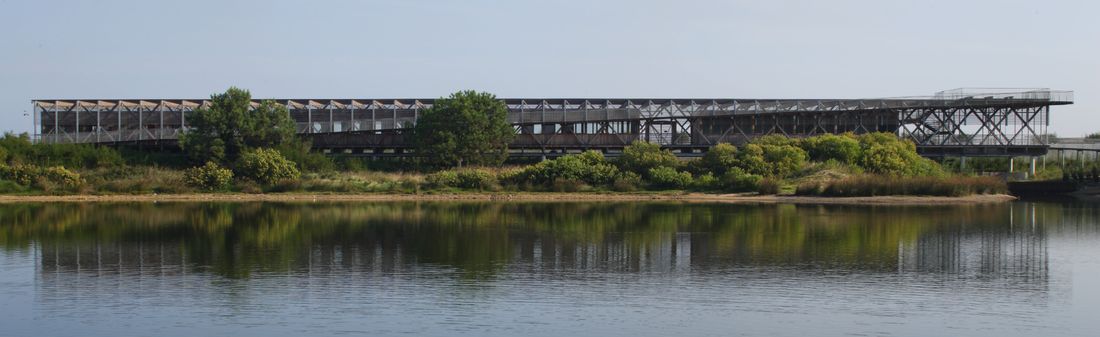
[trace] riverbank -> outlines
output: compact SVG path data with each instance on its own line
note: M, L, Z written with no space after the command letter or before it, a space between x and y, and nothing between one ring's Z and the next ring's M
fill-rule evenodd
M831 197L733 194L679 193L558 193L554 192L484 193L465 193L415 194L325 194L290 193L251 194L237 193L190 194L89 195L0 195L0 203L45 202L303 202L348 201L378 202L387 201L466 201L597 202L656 201L735 203L768 203L859 205L933 205L998 203L1016 200L1014 196L1000 194L974 195L955 197L921 196Z

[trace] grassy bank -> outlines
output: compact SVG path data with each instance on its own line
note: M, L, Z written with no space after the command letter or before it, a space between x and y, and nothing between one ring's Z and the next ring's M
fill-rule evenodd
M289 193L246 194L242 193L219 193L92 195L0 195L0 203L51 202L286 202L403 201L465 201L550 202L616 202L641 201L766 204L771 203L806 204L869 205L919 205L996 203L1016 200L1012 196L997 194L954 197L922 196L829 197L781 195L754 195L670 192L596 192L574 193L540 192L465 192L453 193L432 192L419 194L382 194L378 193L358 194Z

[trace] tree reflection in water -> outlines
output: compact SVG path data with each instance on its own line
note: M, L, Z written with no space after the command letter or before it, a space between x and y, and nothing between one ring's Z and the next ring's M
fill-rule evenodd
M358 203L236 203L0 204L0 248L8 250L37 249L42 273L78 272L159 274L210 273L229 278L247 278L256 273L414 272L421 266L449 268L470 278L493 278L505 269L543 273L589 271L623 273L650 272L688 272L701 269L775 268L856 270L864 272L926 272L992 277L1046 278L1047 270L1046 234L1075 224L1096 223L1097 208L1076 208L1055 204L1020 203L989 205L918 207L887 207L701 204L695 203L487 203L429 202Z

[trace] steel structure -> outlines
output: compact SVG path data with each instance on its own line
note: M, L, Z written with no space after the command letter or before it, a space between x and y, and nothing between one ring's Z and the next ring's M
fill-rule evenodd
M595 99L527 98L503 99L517 135L511 146L514 155L550 156L595 148L613 154L635 140L654 141L682 155L693 155L721 142L740 144L762 135L773 134L802 137L826 133L890 132L912 140L922 154L929 156L1032 156L1046 154L1045 134L1051 105L1073 104L1073 92L1044 89L981 90L959 89L940 92L932 96L865 99ZM187 115L210 104L204 99L34 99L36 140L48 143L75 143L159 145L172 144L188 129ZM431 107L435 99L274 99L286 107L297 124L297 132L311 138L315 148L331 153L373 156L407 156L412 145L408 131L415 123L421 111Z

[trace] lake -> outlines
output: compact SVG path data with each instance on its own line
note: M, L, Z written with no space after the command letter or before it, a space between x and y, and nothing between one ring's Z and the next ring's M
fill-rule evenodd
M662 202L586 203L517 202L491 203L433 202L356 203L179 203L82 203L0 204L0 336L402 336L938 336L1096 336L1100 321L1100 204L1069 202L1032 202L955 206L856 206L748 205Z

